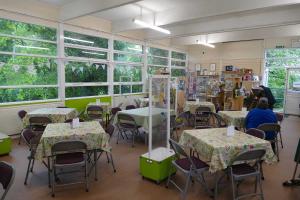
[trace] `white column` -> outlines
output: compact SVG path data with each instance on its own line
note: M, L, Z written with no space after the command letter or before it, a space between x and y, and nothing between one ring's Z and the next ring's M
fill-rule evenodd
M57 64L58 70L58 90L59 98L61 101L65 101L65 70L64 55L64 31L63 24L61 23L59 23L57 34L57 38L58 44L57 48L58 60Z
M113 100L114 91L113 90L114 84L113 86L114 81L113 78L114 70L113 53L113 41L114 39L112 35L109 39L108 48L109 48L109 52L108 59L109 59L108 66L108 84L109 86L108 91L108 95L110 95L112 100L112 104L113 108L115 106Z
M146 41L143 46L143 60L142 75L143 88L142 92L145 93L146 91L146 87L147 83L145 82L150 81L147 78L148 67L147 56L147 48L148 46Z

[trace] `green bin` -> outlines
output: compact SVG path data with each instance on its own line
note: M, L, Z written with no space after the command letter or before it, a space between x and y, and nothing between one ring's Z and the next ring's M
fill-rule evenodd
M12 144L11 139L8 135L1 133L0 134L0 155L2 155L9 154L9 153L11 150L11 146Z
M153 180L159 183L163 180L164 180L168 177L170 169L172 170L171 172L172 174L176 172L176 168L172 166L172 162L175 158L175 154L173 150L167 148L161 147L160 147L151 151L150 158L148 152L140 156L140 172L143 178L145 178Z

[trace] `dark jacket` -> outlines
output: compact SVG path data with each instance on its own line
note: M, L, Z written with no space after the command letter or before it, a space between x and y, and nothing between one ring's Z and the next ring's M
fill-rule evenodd
M276 101L273 95L271 90L269 90L271 89L262 85L259 87L263 88L265 96L268 100L268 102L270 106L270 108L273 108L273 106L276 102Z

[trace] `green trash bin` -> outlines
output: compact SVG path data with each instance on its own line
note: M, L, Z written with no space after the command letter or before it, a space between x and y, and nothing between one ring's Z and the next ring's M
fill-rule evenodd
M2 155L9 154L11 150L11 146L12 144L11 139L8 135L1 133L0 134L0 155Z
M159 183L163 180L164 180L168 177L170 169L172 170L171 172L172 174L176 172L176 168L173 167L171 162L175 159L175 154L173 150L167 148L161 147L160 147L151 151L150 158L148 152L140 156L140 172L143 178L146 178L155 181Z

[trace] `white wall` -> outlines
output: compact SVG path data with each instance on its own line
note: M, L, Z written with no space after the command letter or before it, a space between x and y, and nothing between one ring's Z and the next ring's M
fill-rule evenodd
M298 40L300 37L289 37L287 38L274 38L262 40L245 41L237 42L232 42L216 44L216 48L211 48L200 45L193 45L189 46L188 50L189 60L189 68L194 68L197 63L201 64L201 66L208 68L211 63L216 63L217 72L221 72L224 66L229 65L233 65L242 68L248 68L252 69L256 75L262 75L264 70L264 55L265 49L271 48L275 48L277 46L283 46L286 48L292 47L292 41Z
M64 105L63 102L53 102L51 103L35 104L27 105L23 105L7 107L0 107L0 132L6 134L11 135L16 134L21 132L22 128L23 128L22 123L18 116L18 111L23 110L27 111L27 112L40 108L45 108L45 107L49 108L53 107L53 108Z

